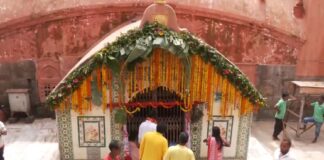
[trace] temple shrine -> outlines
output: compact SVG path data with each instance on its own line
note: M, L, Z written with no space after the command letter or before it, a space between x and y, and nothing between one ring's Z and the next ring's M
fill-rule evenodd
M128 152L127 137L130 132L138 132L138 126L145 118L146 112L151 108L156 108L158 112L158 120L167 123L168 127L166 137L171 145L177 143L179 133L184 130L190 134L190 143L188 144L193 151L197 159L206 158L207 154L207 146L203 141L211 132L212 126L219 126L230 145L225 151L225 159L246 159L253 111L264 105L264 100L261 94L254 87L245 74L215 48L209 45L184 28L179 28L174 9L162 0L159 0L147 7L141 20L126 25L111 33L88 51L78 63L72 68L47 97L47 104L55 109L57 118L60 155L60 159L101 159L107 154L109 142L114 139L123 142L123 154Z

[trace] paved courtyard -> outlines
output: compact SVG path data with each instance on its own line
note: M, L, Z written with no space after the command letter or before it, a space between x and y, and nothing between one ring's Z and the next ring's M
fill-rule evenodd
M20 122L13 124L6 124L7 130L8 128L8 133L5 137L5 150L4 155L6 160L58 160L59 158L58 145L56 133L57 133L56 126L56 121L51 119L39 119L31 124L27 124Z
M7 124L8 134L5 138L6 143L5 150L5 158L8 160L58 160L59 158L58 146L56 134L56 124L55 120L49 119L37 119L33 124L27 125L23 123L11 124ZM273 152L279 146L279 142L273 141L271 136L273 123L272 121L259 121L253 123L252 130L252 134L250 138L249 145L248 160L272 160ZM287 131L293 140L292 154L299 160L322 160L324 156L324 131L322 130L321 136L317 144L312 144L311 142L314 132L314 128L307 132L299 138L296 138L291 130Z
M273 159L273 154L275 150L279 147L279 141L272 141L272 136L274 121L259 121L257 122L253 122L252 128L252 132L249 143L248 160L269 160ZM322 127L321 134L319 139L317 143L314 144L310 142L313 141L315 126L308 131L303 134L298 138L295 136L295 132L291 129L287 129L287 133L292 140L293 146L291 150L292 155L298 160L323 160L324 154L324 127ZM290 122L289 125L294 126L297 125Z

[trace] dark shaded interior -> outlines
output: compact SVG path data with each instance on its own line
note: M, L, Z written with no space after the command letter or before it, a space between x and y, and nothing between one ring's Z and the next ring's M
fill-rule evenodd
M166 123L168 128L165 136L168 140L169 144L170 145L174 144L178 142L178 136L185 128L185 113L181 110L179 106L173 106L170 108L165 108L161 106L156 106L158 113L158 117L156 121ZM175 101L182 102L181 98L174 92L169 90L164 87L159 87L156 89L151 91L147 89L142 92L137 94L130 102L173 102ZM129 134L137 134L139 126L146 118L148 111L152 109L152 106L144 106L141 110L135 113L131 116L128 116L127 121L127 129Z

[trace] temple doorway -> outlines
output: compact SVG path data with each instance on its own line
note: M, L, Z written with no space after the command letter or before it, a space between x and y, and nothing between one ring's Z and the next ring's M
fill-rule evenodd
M132 99L130 104L134 104L138 102L143 105L140 110L127 118L127 129L128 133L138 133L138 129L140 124L144 121L149 110L156 108L158 112L158 116L157 121L165 123L167 126L167 132L165 136L167 139L170 145L178 143L178 137L180 133L185 130L185 113L180 109L180 105L178 103L182 102L181 98L177 94L177 93L170 90L164 87L159 87L151 92L147 89L143 92L139 93ZM133 107L132 105L127 107Z

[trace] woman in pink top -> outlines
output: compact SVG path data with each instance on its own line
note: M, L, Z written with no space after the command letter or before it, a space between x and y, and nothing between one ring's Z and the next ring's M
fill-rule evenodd
M209 138L203 141L206 142L208 146L208 152L207 159L210 160L222 160L223 156L223 146L229 146L229 144L226 140L222 138L220 132L220 128L216 126L212 128L212 136L208 137Z

